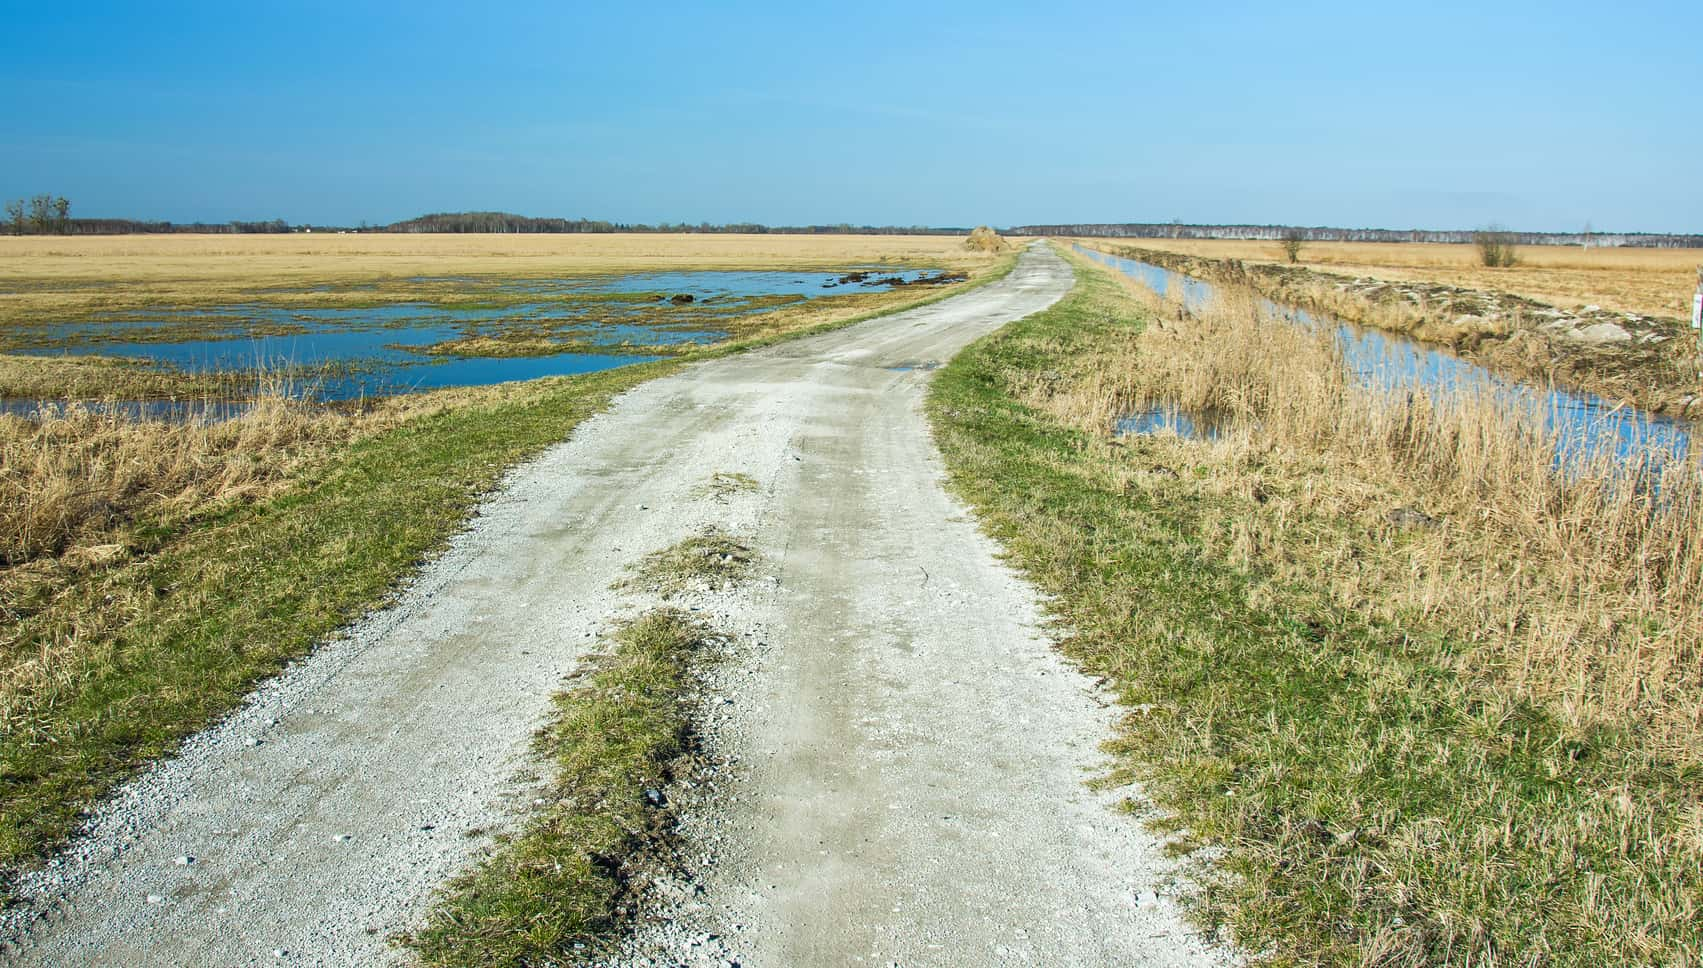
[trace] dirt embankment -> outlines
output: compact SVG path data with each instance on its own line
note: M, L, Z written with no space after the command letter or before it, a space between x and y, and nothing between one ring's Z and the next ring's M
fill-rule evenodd
M1703 414L1697 347L1684 321L1588 306L1570 311L1509 293L1410 281L1396 282L1365 276L1354 277L1295 266L1255 264L1125 246L1116 253L1213 282L1247 285L1273 301L1335 316L1355 324L1396 332L1444 346L1460 356L1521 379L1552 382L1656 413L1693 418Z

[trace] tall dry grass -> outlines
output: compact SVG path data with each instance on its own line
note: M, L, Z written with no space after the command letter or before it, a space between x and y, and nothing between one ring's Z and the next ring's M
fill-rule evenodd
M246 414L231 420L194 419L184 422L134 419L115 409L91 405L51 408L36 418L0 416L0 562L9 568L74 552L83 557L111 555L98 550L136 522L177 518L187 513L262 496L328 447L346 440L355 423L351 419L313 411L284 396L262 396Z
M1575 723L1609 722L1649 729L1656 742L1683 762L1698 762L1703 736L1703 476L1695 460L1674 461L1655 451L1619 455L1606 446L1572 458L1570 474L1556 473L1557 434L1537 397L1514 399L1488 388L1386 389L1365 385L1350 375L1334 338L1264 312L1252 291L1239 291L1196 313L1142 291L1155 312L1148 328L1065 387L1047 381L1031 386L1030 401L1103 434L1121 414L1157 405L1213 414L1230 428L1217 442L1177 442L1178 458L1203 468L1208 487L1254 497L1255 514L1223 522L1207 541L1234 558L1270 566L1286 577L1317 583L1346 605L1391 619L1422 618L1479 647L1464 661L1499 684L1552 704Z

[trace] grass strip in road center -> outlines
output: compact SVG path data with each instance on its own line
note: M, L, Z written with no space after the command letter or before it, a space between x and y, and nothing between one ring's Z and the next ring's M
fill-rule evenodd
M429 967L472 968L573 963L598 951L635 902L634 862L667 836L672 821L664 792L690 752L689 694L695 661L711 640L707 628L676 609L657 609L618 627L605 640L605 651L586 661L574 685L554 698L554 717L537 738L538 752L556 771L542 797L548 803L532 811L519 832L503 841L477 868L449 884L424 928L403 940Z
M1380 620L1331 600L1318 584L1292 581L1258 563L1235 563L1209 539L1226 522L1255 512L1238 498L1190 482L1211 472L1208 459L1163 477L1149 471L1158 446L1073 426L1033 402L1039 392L1065 393L1143 331L1146 315L1109 277L1090 272L1066 300L970 346L942 371L930 391L929 413L954 486L1040 590L1070 633L1062 649L1089 674L1104 676L1129 711L1113 748L1121 772L1138 778L1183 846L1218 844L1218 866L1204 877L1196 913L1272 965L1514 965L1697 964L1703 939L1703 774L1668 757L1631 728L1605 721L1579 730L1550 709L1464 672L1473 644L1424 624ZM1288 555L1317 554L1298 539Z

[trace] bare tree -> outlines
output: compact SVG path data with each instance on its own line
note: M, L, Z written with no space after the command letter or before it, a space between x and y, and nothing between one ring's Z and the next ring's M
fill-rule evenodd
M1289 263L1297 263L1306 239L1305 234L1301 229L1292 227L1284 230L1280 239L1280 246Z
M25 201L20 199L10 201L5 204L5 212L11 233L15 235L22 235L25 230Z
M42 194L31 197L29 201L30 212L29 217L31 231L36 234L47 234L52 224L52 196Z

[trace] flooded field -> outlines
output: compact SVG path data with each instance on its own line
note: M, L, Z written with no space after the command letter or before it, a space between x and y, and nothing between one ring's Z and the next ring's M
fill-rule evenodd
M430 297L396 303L361 298L372 287L356 284L267 289L267 301L100 312L66 323L49 319L15 323L0 329L0 350L24 355L112 357L143 360L185 374L262 370L283 374L320 400L336 400L581 373L639 362L728 338L731 322L826 296L890 291L905 286L951 281L934 270L860 266L839 270L708 270L641 272L554 278L495 279L470 276L422 276L405 280L411 290ZM300 296L302 305L277 304L278 296ZM5 403L13 411L29 404L14 400Z
M1299 325L1334 327L1344 363L1365 383L1390 390L1411 386L1436 391L1487 389L1511 406L1536 399L1567 448L1582 454L1607 446L1622 454L1652 449L1678 457L1690 451L1690 428L1686 422L1645 412L1586 393L1534 386L1509 379L1441 349L1389 333L1367 329L1264 300L1267 309L1290 318ZM1213 284L1151 264L1075 245L1075 251L1133 278L1164 298L1179 290L1186 306L1203 306L1217 295ZM1130 415L1118 423L1120 433L1174 432L1184 436L1217 436L1219 425L1201 415L1178 414L1160 409Z

